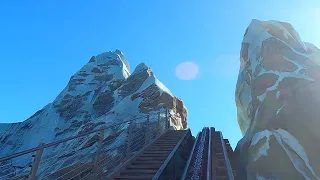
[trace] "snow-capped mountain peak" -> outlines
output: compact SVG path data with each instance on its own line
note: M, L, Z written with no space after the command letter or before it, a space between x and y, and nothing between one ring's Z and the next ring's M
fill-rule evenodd
M143 116L149 113L157 113L165 109L170 111L175 117L170 123L173 128L178 129L185 129L187 125L186 118L187 112L182 101L174 96L156 77L150 68L143 63L139 64L131 75L129 64L124 55L121 51L116 50L97 55L90 58L89 62L73 75L67 85L54 101L50 103L23 122L7 125L0 124L0 132L4 132L0 138L0 157L36 147L41 142L47 143L59 140L85 132L99 128L105 124L120 122L134 118ZM63 147L59 146L45 153L64 150L60 148L69 148L68 150L76 150L80 148L84 148L86 141L81 141L69 146ZM119 139L119 143L124 142L123 139ZM87 151L91 151L89 146Z

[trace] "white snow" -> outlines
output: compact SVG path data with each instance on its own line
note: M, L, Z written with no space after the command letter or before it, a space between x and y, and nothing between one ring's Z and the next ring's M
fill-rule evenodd
M255 153L253 157L254 161L255 161L261 157L263 156L267 156L268 154L267 152L270 147L269 144L269 139L271 138L269 138L271 134L268 130L264 130L264 131L259 132L254 135L251 142L251 146L252 146L256 145L259 141L265 137L267 138L265 139L267 139L265 143L259 147L258 152L256 155Z
M283 36L287 39L290 37L294 39L292 36L284 26L277 21L276 21L270 20L272 21L269 21L261 22L266 25L269 24L271 24L281 30Z
M122 66L118 66L114 65L109 66L108 70L108 74L112 74L113 75L113 79L118 79L120 80L127 79L130 75L129 71L125 68L122 67L124 67L122 63Z
M121 51L117 50L115 51L111 51L103 53L100 54L96 56L94 65L97 66L106 63L107 61L114 60L120 62L121 64L120 66L114 65L109 66L108 73L109 74L114 74L116 79L125 77L126 79L130 74L130 68L128 63L125 57ZM92 66L92 63L88 63L88 64L84 66ZM122 71L119 71L119 69L122 69ZM111 67L114 66L116 67Z
M292 35L280 22L276 21L270 21L265 23L271 23L276 26L276 27L282 31L284 37L287 39L290 37L294 40L306 51L307 49L305 45L301 40L299 35L293 28Z
M261 95L257 96L257 97L261 103L262 102L263 102L266 96L266 92Z
M311 52L310 55L310 59L312 60L319 65L320 65L320 50L314 45L310 43L305 42L305 43L307 47L309 52Z
M259 180L271 180L266 178L265 177L261 176L260 176L257 172L256 177L256 179ZM272 180L274 180L273 178Z
M279 89L276 93L276 98L278 99L280 97L281 93L281 91L284 91L282 90L279 91Z
M279 113L282 109L284 107L284 103L279 109L278 108L276 114L280 114Z
M272 37L268 32L268 30L261 26L262 21L261 21L254 19L250 24L247 30L248 30L246 35L245 36L243 40L244 43L249 43L254 49L261 46L262 42L271 37Z
M107 118L114 121L122 120L123 121L129 120L129 119L140 115L139 109L137 107L139 106L143 99L142 98L138 98L133 101L131 100L131 96L127 96L122 100L115 106L109 111L112 112L116 112L116 114L109 114Z
M312 177L308 177L304 170L308 169L317 179L320 179L314 172L312 166L311 166L307 155L304 149L297 139L294 137L288 132L282 129L279 129L275 131L275 136L277 140L286 152L294 166L306 179L311 178L309 179L313 179ZM286 148L286 146L288 146L294 151L293 153L290 149ZM297 154L298 156L295 155Z
M243 40L243 43L249 43L248 56L252 60L251 62L251 66L252 74L254 74L257 66L259 63L257 56L258 52L261 48L262 43L267 39L271 37L273 37L267 32L269 31L261 26L261 21L256 20L252 20L252 21L247 30L247 34L245 36Z
M318 51L319 49L313 44L308 42L304 42L304 43L308 49L311 49L311 51Z
M309 177L307 172L311 172L313 176L317 178L318 179L320 179L314 172L313 168L310 164L308 157L304 149L296 138L294 137L288 132L280 128L281 129L273 130L267 130L261 131L255 134L252 139L251 142L251 146L253 146L257 144L262 138L266 137L267 139L266 143L264 143L260 148L259 146L259 150L256 155L255 153L254 156L254 160L256 160L263 156L268 156L267 151L270 147L269 142L270 136L274 136L279 144L280 145L281 145L284 150L292 163L297 170L299 172L307 179L314 179L313 177ZM287 148L290 147L290 149Z
M130 66L125 56L122 51L121 51L117 49L117 50L114 51L114 53L116 53L120 58L124 64L126 68L126 69L130 75Z
M251 62L251 67L248 69L251 69L253 75L255 72L257 67L263 59L257 54L260 54L262 43L267 39L273 37L263 25L272 25L276 28L282 30L283 36L287 38L291 37L301 44L302 47L306 49L305 45L300 39L299 35L294 31L292 32L295 34L291 35L289 32L282 24L276 21L266 21L252 20L252 21L247 30L247 33L243 39L243 43L249 43L248 56ZM305 79L309 81L313 81L313 79L304 75L299 72L300 70L306 68L300 64L284 56L283 56L286 60L296 65L299 68L294 72L282 72L271 70L265 70L262 66L258 76L262 75L266 73L271 73L280 76L273 86L267 88L264 94L258 96L259 101L262 102L266 96L267 91L272 91L276 89L279 83L283 78L287 77L291 77ZM287 45L292 51L292 52L307 58L310 59L312 55L299 52L291 47L287 43L280 39L277 39Z
M289 36L292 37L288 31L279 23L275 21L266 21L252 20L252 21L248 28L248 31L243 40L243 43L249 43L248 56L251 60L251 67L252 73L253 75L255 71L257 66L261 61L261 57L258 57L259 52L262 46L262 43L267 39L273 37L268 31L267 29L263 27L263 24L271 24L283 30L284 36L287 37ZM292 47L282 40L278 39L280 41L287 45L294 53L298 54L310 59L311 56L300 52L292 48ZM306 48L303 42L299 39L295 41L300 43L302 47L306 50ZM299 37L298 35L295 37ZM260 74L262 73L264 72L260 72ZM288 61L292 62L291 60Z
M294 64L298 67L296 71L294 72L299 72L301 70L305 68L300 64L293 60L288 59L287 57L283 56L283 58L290 62Z
M258 106L255 112L254 118L252 123L250 127L250 125L247 127L251 128L246 132L251 133L253 128L255 127L258 120L259 110L260 110L260 106Z
M172 109L168 111L170 112L169 113L171 118L176 120L177 124L171 123L174 121L171 121L169 122L171 127L173 127L173 129L178 130L183 130L183 126L182 124L181 117L174 113ZM165 115L164 113L163 115Z
M313 79L303 74L302 74L298 71L299 69L294 72L283 72L271 70L266 70L263 68L262 67L261 71L258 76L265 74L269 74L268 73L272 74L276 74L278 77L277 81L270 87L266 89L266 91L261 95L260 95L257 97L261 103L265 99L267 92L276 90L279 84L283 79L287 77L291 77L299 79L303 79L309 81L314 81ZM300 68L302 68L301 65Z
M161 82L157 79L156 78L155 83L160 89L162 91L161 94L164 92L165 92L171 95L172 97L173 95L169 89Z
M137 93L141 93L142 91L146 89L150 86L154 84L155 84L156 78L153 76L149 76L143 83L139 89L138 88Z
M270 20L272 21L260 21L260 23L266 25L270 24L274 26L279 30L281 31L283 36L288 40L290 36L290 38L291 38L299 44L300 44L301 47L306 51L307 49L305 45L301 40L299 34L293 29L292 34L278 21Z
M145 63L141 63L135 68L134 72L130 75L133 75L141 71L146 70L149 68Z
M251 141L251 145L256 145L259 141L265 137L267 137L268 140L269 138L269 137L272 133L268 130L264 130L262 131L261 131L257 133L253 136Z
M153 75L149 76L151 77L148 77L137 91L137 93L141 93L142 91L146 89L150 86L154 84L158 86L160 90L160 94L161 96L163 92L165 92L171 95L172 97L173 95L169 89L161 82Z

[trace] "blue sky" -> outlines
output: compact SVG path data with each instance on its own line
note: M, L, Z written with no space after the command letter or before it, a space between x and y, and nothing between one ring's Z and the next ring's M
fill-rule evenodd
M236 109L234 97L235 88L239 66L239 55L242 38L246 28L252 19L286 21L292 24L300 34L303 40L311 42L320 47L320 0L301 1L283 0L279 1L275 0L264 1L246 0L215 1L211 0L163 0L159 1L125 0L110 1L104 0L45 0L41 1L25 0L23 1L0 1L0 50L1 58L0 75L1 79L0 98L0 122L14 122L24 120L53 100L66 85L70 77L88 61L90 57L106 51L118 49L124 52L133 70L136 65L143 61L150 66L160 80L177 96L183 100L189 110L188 123L194 134L198 132L204 126L213 126L222 131L225 138L229 138L234 148L241 135L237 122ZM199 71L195 79L186 81L178 79L175 75L175 69L177 65L186 61L194 62L198 67Z

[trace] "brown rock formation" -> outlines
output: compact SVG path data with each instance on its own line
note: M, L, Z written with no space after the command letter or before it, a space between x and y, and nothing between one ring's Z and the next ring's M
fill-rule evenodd
M314 46L308 43L302 42L298 34L290 24L281 22L273 21L261 22L263 21L253 20L248 28L244 37L241 53L241 64L236 92L236 101L238 109L238 121L244 136L242 140L237 144L236 152L238 159L238 174L240 179L293 179L297 180L302 179L320 179L320 145L318 145L320 141L320 111L318 110L320 106L320 95L318 91L320 87L320 51Z

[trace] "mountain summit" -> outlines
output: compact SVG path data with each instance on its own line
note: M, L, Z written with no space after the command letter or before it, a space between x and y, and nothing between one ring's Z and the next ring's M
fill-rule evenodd
M63 139L84 132L98 129L103 125L133 119L151 112L159 112L165 109L170 111L174 118L171 118L170 126L176 129L187 129L187 111L182 101L174 96L156 77L150 68L143 63L137 66L131 75L129 64L122 52L118 50L104 53L91 57L88 63L72 76L66 87L62 91L53 102L48 104L29 118L21 123L5 124L0 124L0 132L4 132L0 137L0 157L36 147L41 142L47 143ZM84 146L87 142L73 142L75 150ZM56 147L53 151L61 150L62 147Z
M244 137L237 145L236 152L238 159L237 176L243 179L320 179L320 158L319 154L320 148L319 141L320 137L320 133L319 129L320 125L319 117L320 97L318 91L320 87L320 50L313 45L302 41L299 35L290 24L284 22L274 21L265 21L253 20L246 30L242 44L240 62L240 69L236 91L236 101L238 112L238 122Z

